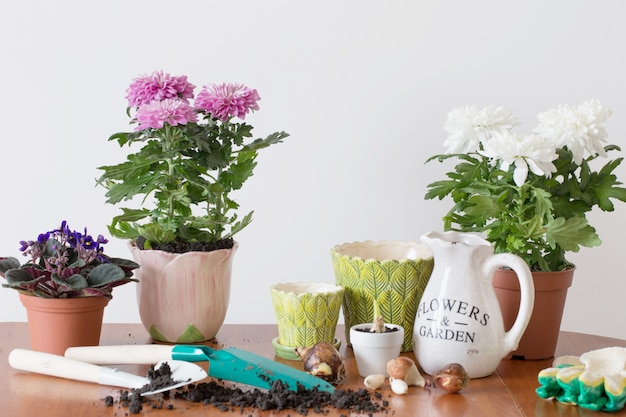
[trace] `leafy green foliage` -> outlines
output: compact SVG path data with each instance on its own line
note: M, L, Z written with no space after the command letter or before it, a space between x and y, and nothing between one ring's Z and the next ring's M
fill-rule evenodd
M490 160L478 153L437 155L427 161L437 160L443 162L450 158L459 158L458 162L453 171L446 173L447 179L429 184L425 199L443 199L450 196L454 204L443 218L445 230L454 230L466 232L484 232L488 240L492 242L497 253L508 252L522 257L533 270L554 271L568 268L570 264L565 257L566 252L578 252L581 246L590 247L601 245L601 241L594 227L588 224L586 214L597 206L603 211L614 211L613 199L626 202L626 190L613 172L621 164L623 157L607 161L599 171L593 171L591 165L597 157L588 157L579 165L573 164L571 152L565 148L557 149L558 159L554 161L557 171L549 178L529 172L526 182L518 187L513 180L514 165L506 172L495 168ZM620 150L616 145L605 146L607 152Z
M193 242L212 242L231 237L244 228L252 221L252 211L240 218L237 213L239 206L230 196L231 192L240 189L253 174L259 150L280 142L289 135L284 132L273 133L266 137L246 142L252 135L252 127L246 123L220 122L205 115L205 121L176 126L165 125L162 129L148 129L131 133L115 133L109 140L116 141L122 146L143 145L138 151L127 156L127 160L119 164L99 167L103 172L97 183L107 188L106 203L115 204L130 201L140 196L142 206L149 198L154 201L154 208L122 208L122 213L114 217L109 228L111 234L117 237L131 239L141 236L147 239L147 245L171 242L177 238Z

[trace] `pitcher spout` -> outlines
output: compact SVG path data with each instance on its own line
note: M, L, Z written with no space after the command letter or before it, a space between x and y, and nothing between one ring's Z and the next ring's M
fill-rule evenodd
M483 238L481 234L474 232L460 232L454 231L440 232L432 231L421 235L421 241L432 251L436 262L439 257L440 262L450 257L457 258L461 256L468 262L481 261L485 258L493 254L494 250L493 246L490 242Z
M429 246L433 246L436 244L446 246L454 244L462 244L468 246L492 246L490 242L483 238L481 234L476 232L467 232L449 231L443 232L431 231L421 236L421 241Z

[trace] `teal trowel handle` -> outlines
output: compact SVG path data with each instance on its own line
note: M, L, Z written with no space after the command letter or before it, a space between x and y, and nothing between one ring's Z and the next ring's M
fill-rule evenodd
M195 362L210 361L218 351L213 349L206 346L196 345L174 345L171 352L172 359L176 360L180 360L190 362Z
M218 350L202 345L174 345L171 352L172 359L190 362L197 362L208 361L211 365L220 366L224 366L232 372L231 367L236 366L234 365L245 363L240 359L238 355L233 354L232 351L240 351L234 348L229 348Z
M279 380L291 390L297 391L300 386L310 389L315 387L323 391L334 392L335 388L327 382L302 371L254 353L233 347L222 349L213 349L203 345L175 345L172 349L172 359L192 362L209 361L208 375L214 378L242 383L261 388L270 389L275 381Z
M259 359L267 361L268 360L254 354L251 360L243 359L231 352L244 353L248 353L234 348L230 348L218 350L201 345L175 345L172 349L172 359L191 362L205 361L209 361L208 371L208 375L215 378L239 382L268 389L270 388L272 379L260 376L266 370L260 365L256 363Z

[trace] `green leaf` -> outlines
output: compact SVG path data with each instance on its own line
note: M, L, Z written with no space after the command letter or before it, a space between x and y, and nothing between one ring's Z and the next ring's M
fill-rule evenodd
M126 280L127 277L125 272L117 265L110 263L104 263L99 265L89 272L86 282L88 286L96 288L108 285L122 280Z
M251 211L240 221L233 223L228 234L224 236L225 238L230 237L234 235L239 232L251 223L253 218L253 211Z
M264 139L257 139L242 148L242 151L256 151L274 144L281 143L285 138L289 137L289 134L283 131L277 132L271 134Z
M626 202L626 189L619 186L623 184L618 181L613 172L620 164L624 158L618 158L605 164L599 172L590 174L589 187L592 192L595 192L598 206L604 211L614 211L614 206L611 199L618 199L619 201Z
M494 217L498 215L502 212L503 207L499 204L492 198L488 196L474 195L468 199L468 207L465 208L465 213L468 215L473 215L482 216L483 218Z
M152 223L137 228L141 236L145 237L150 243L155 244L159 244L166 243L170 242L174 240L176 236L174 232L170 230L164 230L160 225Z
M546 237L548 242L552 245L558 245L565 251L578 252L580 246L590 247L599 246L601 242L594 228L588 224L587 220L583 217L573 217L566 219L560 217L551 221L547 224Z
M150 215L150 211L146 209L129 209L123 208L122 210L123 214L115 217L114 220L117 221L134 222L142 219Z
M425 194L425 199L429 199L438 198L441 200L456 190L458 185L457 181L447 180L443 180L441 181L434 182L428 185L429 191Z
M252 175L254 169L257 165L255 161L257 153L253 151L249 151L245 152L240 152L237 157L237 161L230 166L228 170L222 172L222 179L226 190L237 190L241 188L246 180Z
M129 223L125 222L115 222L108 226L109 233L113 236L122 239L134 239L140 236L139 232L134 226Z
M15 268L6 271L5 276L6 281L9 285L14 286L19 284L23 284L27 287L32 284L36 284L40 279L35 277L30 273L29 273L27 268Z
M4 275L8 270L21 267L20 266L19 262L16 258L12 257L6 257L4 258L0 258L0 275L4 277Z
M56 274L52 274L52 279L55 283L59 284L62 288L65 287L70 290L80 290L89 287L87 280L83 276L79 274L75 274L69 277L65 278L60 277Z

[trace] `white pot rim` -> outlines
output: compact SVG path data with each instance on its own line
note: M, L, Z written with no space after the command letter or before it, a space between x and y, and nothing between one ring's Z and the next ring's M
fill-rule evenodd
M271 286L271 290L284 293L293 293L298 295L303 294L325 294L342 292L344 288L335 284L320 282L286 282L284 283L278 283Z
M384 347L396 345L402 345L404 340L404 328L399 325L385 323L385 326L399 329L398 331L383 333L375 333L365 332L356 330L373 325L370 323L363 323L361 324L353 325L350 329L350 343L353 345L375 347Z

